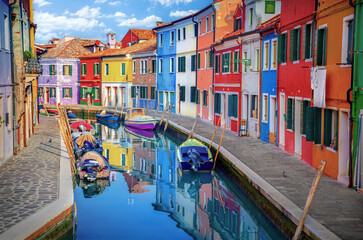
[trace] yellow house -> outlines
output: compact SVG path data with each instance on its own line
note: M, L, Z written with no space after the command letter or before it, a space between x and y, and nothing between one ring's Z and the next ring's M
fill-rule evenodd
M104 149L103 155L107 158L108 157L110 165L115 168L122 169L126 171L130 171L133 170L133 150L131 146L131 148L123 147L119 144L111 142L103 142L102 145Z

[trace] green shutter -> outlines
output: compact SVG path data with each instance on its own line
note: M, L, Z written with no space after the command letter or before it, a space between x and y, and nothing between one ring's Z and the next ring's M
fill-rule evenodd
M282 52L283 50L282 55L283 59L282 59L285 64L287 57L287 33L286 33L284 34L283 35L283 45L284 43L283 47Z
M84 88L82 86L80 89L80 99L83 99L84 98L83 91Z
M315 112L314 110L314 144L320 144L321 142L321 108L314 108Z
M317 57L316 61L318 66L322 66L326 64L326 37L327 33L326 28L321 29L317 30Z
M304 25L303 29L302 44L302 59L306 59L308 58L306 52L306 48L308 45L306 40L307 38L308 33L307 31L308 27L307 23L306 25Z
M295 34L295 30L293 29L294 30L290 30L290 34L289 49L289 61L293 61L294 59L294 50Z
M97 75L97 67L95 63L93 66L93 74L96 75Z
M213 67L214 65L214 60L213 62L214 58L213 51L209 51L209 67Z
M135 86L131 86L131 98L135 98L135 96L134 89L135 91Z
M237 118L238 116L238 95L233 95L233 109L234 117Z
M196 69L196 55L192 55L191 58L191 71L195 71Z
M198 53L198 60L197 58L198 64L198 69L200 69L201 63L201 62L200 59L201 61L200 57L201 59L200 55L202 54Z
M97 75L100 75L100 67L101 65L100 64L96 64L97 66Z
M232 116L234 115L233 112L233 95L228 95L228 116Z
M335 138L334 145L334 150L338 150L338 139L339 135L338 137L339 131L339 112L336 112L335 117L336 115L335 124L335 134L334 138L335 136L334 140Z
M300 58L300 42L301 42L300 38L301 40L300 35L301 29L299 28L295 30L296 36L295 43L296 41L296 51L295 60L299 60Z
M69 88L70 94L70 98L72 98L72 92L73 94L72 89L73 88Z
M306 136L306 141L314 141L314 118L315 108L313 107L309 107L309 105L306 109L305 115L305 119L306 131L305 130Z
M332 120L332 110L328 109L324 109L324 146L328 146L329 147L331 142Z
M145 86L145 99L148 99L148 86Z
M220 103L221 105L220 100L220 93L216 93L215 96L215 102L214 100L215 107L214 109L215 113L220 113Z
M186 70L186 57L184 57L186 56L182 57L182 72L185 72Z
M292 129L292 99L289 98L287 101L287 111L286 124L286 128L288 129Z
M65 88L62 88L62 98L66 97L65 96Z
M196 91L196 87L191 87L191 93L190 102L194 102L195 104L196 100L196 95L195 97Z
M324 28L323 31L323 54L322 58L323 62L322 60L323 65L326 65L326 57L327 51L326 53L327 43L327 28Z
M63 75L65 75L65 65L63 65Z
M200 102L200 91L198 88L196 95L196 104L199 104Z
M49 65L49 75L52 75L52 65Z
M278 51L277 55L278 53L277 59L278 63L282 63L282 35L280 35L282 34L278 35Z
M185 101L185 86L180 86L180 101Z
M72 76L72 65L69 65L69 75Z
M85 75L87 75L87 64L85 64Z
M125 63L122 63L121 67L122 65L122 75L125 75Z
M219 73L220 64L219 59L220 59L220 55L216 55L215 58L215 73Z

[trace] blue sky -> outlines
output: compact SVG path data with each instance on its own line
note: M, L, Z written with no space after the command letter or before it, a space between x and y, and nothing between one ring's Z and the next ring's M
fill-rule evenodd
M38 27L36 33L36 43L46 43L54 37L63 38L63 36L69 36L99 39L106 44L106 34L109 32L116 33L117 41L120 41L129 28L135 28L150 29L156 26L156 21L168 22L179 18L201 9L211 3L213 0L34 0L34 20Z

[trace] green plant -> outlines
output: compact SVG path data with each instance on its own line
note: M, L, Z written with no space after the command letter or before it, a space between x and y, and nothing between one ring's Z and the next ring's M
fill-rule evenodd
M27 50L25 52L24 50L23 57L26 59L35 59L35 57L33 53Z
M0 128L4 122L5 124L5 120L2 120L2 116L0 116Z

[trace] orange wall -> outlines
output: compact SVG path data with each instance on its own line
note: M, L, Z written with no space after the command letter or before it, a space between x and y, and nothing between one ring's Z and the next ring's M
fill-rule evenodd
M217 41L224 37L227 34L234 31L233 30L234 24L234 20L233 16L236 10L237 6L242 4L242 0L223 0L223 1L216 3L215 2L216 14L216 34L215 36Z

